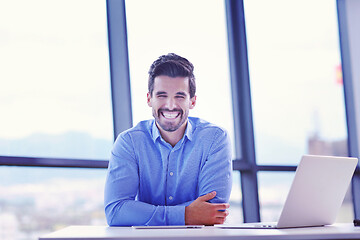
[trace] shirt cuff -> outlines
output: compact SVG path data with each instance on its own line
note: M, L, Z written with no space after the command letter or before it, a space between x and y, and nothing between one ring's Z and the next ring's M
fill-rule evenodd
M167 219L168 225L185 225L185 206L167 206Z

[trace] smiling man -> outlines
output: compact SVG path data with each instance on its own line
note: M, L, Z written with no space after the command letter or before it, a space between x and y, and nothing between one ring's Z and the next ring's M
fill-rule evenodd
M226 220L228 204L231 189L232 173L230 141L227 132L221 128L198 118L189 117L189 110L194 108L196 103L196 88L193 65L186 59L172 53L160 57L150 66L148 83L147 104L151 107L154 119L143 121L134 127L121 133L115 141L109 164L105 188L105 210L107 221L110 226L202 224L206 225L221 224Z

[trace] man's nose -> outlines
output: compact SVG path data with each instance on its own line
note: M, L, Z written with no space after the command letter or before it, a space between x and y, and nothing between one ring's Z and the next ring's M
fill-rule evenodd
M170 109L168 110L173 110L175 108L176 104L175 105L175 100L171 98L168 98L166 104L166 108Z

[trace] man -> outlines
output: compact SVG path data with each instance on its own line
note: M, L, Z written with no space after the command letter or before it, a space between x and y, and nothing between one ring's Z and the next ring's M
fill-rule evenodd
M231 190L232 176L231 153L229 137L223 129L198 118L188 117L189 110L194 108L196 101L195 90L196 92L195 78L193 72L194 67L188 60L175 54L168 54L161 57L152 64L149 71L149 77L147 99L148 106L152 108L153 120L142 121L136 126L121 133L115 141L109 164L105 188L105 210L107 221L110 226L155 225L171 225L198 224L211 225L224 223L227 215L228 202Z

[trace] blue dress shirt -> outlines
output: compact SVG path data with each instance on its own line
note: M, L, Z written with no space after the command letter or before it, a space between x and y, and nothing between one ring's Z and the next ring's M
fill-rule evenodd
M121 133L115 141L109 163L105 187L105 212L107 221L110 226L155 225L185 225L185 207L189 205L198 197L215 190L217 194L215 198L209 201L213 203L224 203L229 201L232 182L231 144L227 132L221 128L198 118L189 117L186 130L182 139L173 147L162 139L154 120L142 121L136 126Z

